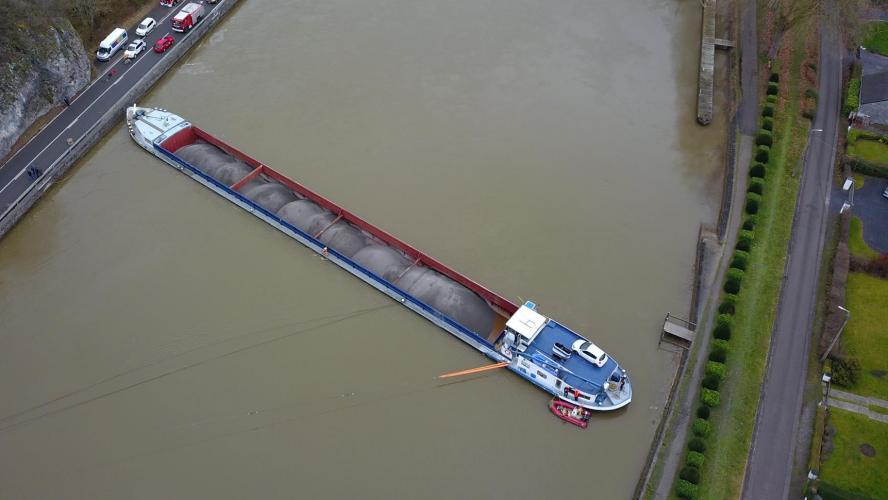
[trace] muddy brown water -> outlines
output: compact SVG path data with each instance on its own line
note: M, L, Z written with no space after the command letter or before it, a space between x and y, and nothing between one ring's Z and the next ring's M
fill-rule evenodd
M502 294L537 301L543 312L586 334L628 368L634 382L635 400L626 410L595 416L586 432L564 424L547 412L547 395L506 371L441 383L435 375L487 363L479 353L140 150L119 126L0 243L0 498L539 498L572 495L599 498L630 497L647 452L677 358L657 348L658 329L666 311L687 311L697 225L714 220L719 198L723 129L693 124L699 9L694 2L662 1L322 1L247 0L142 101L171 109Z

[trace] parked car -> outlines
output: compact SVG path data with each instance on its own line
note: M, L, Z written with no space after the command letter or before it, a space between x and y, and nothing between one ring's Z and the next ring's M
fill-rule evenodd
M608 359L607 354L597 346L591 342L579 339L572 346L572 350L576 352L585 359L599 367L603 367L606 363Z
M163 53L172 46L175 40L172 36L168 35L157 40L154 45L153 50L158 53Z
M160 5L166 7L172 7L176 5L181 1L179 0L160 0Z
M134 59L146 49L146 44L143 39L136 39L128 45L124 53L124 59L127 60Z
M145 36L155 29L156 25L156 21L151 17L147 17L141 22L135 31L136 35L143 37Z
M886 187L882 194L883 197L888 198L888 187Z

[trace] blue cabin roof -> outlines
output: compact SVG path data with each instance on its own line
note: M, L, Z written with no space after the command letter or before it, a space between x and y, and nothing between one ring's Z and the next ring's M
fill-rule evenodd
M597 393L613 372L619 368L618 363L608 354L608 360L603 367L599 367L575 353L565 361L555 359L552 354L554 343L560 343L569 349L576 340L588 340L554 320L549 319L544 327L534 339L525 351L526 355L533 357L534 354L542 354L562 367L559 374L566 383L584 392Z

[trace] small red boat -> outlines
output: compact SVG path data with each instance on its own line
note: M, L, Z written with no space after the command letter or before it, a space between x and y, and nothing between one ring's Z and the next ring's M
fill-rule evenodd
M577 405L555 398L550 403L549 407L551 412L558 417L565 421L573 424L584 429L588 426L588 421L591 416L591 411Z

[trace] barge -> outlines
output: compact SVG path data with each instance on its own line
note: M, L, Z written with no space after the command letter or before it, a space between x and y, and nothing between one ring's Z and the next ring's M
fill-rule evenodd
M126 109L126 122L131 136L138 145L161 160L387 295L497 362L507 362L507 368L555 397L594 411L607 411L624 407L631 402L632 386L626 371L613 358L587 339L553 319L543 316L532 301L517 305L346 210L175 114L163 109L134 106Z

